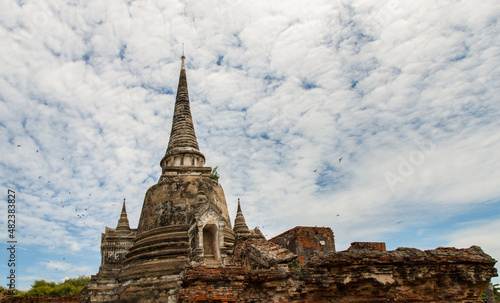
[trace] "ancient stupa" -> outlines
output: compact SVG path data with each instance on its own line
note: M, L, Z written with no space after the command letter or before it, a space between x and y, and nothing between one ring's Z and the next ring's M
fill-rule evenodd
M211 167L204 167L205 157L199 149L191 115L185 67L185 56L182 56L182 61L169 144L165 155L160 163L162 170L158 183L149 188L145 196L134 245L130 249L123 262L123 268L119 275L119 279L123 286L118 297L122 301L138 301L150 295L152 288L159 293L170 288L172 283L177 285L178 277L171 276L181 273L187 263L195 262L213 265L224 264L227 250L233 246L236 237L232 230L224 193L220 184L210 177Z
M149 188L146 193L137 230L130 228L124 203L116 229L107 227L101 238L101 265L98 272L80 293L80 302L298 302L480 302L479 295L497 273L494 267L495 261L475 245L467 249L443 248L423 251L413 248L400 248L387 252L383 242L354 242L348 250L336 252L333 231L328 227L310 227L298 226L267 241L258 228L248 229L239 200L235 223L232 230L224 193L216 178L211 178L211 167L204 167L205 157L199 149L191 115L185 67L185 58L183 54L170 138L166 152L160 163L162 170L158 183Z
M178 274L185 268L186 264L208 264L212 266L224 265L228 249L234 245L235 235L232 229L223 189L219 183L210 177L212 169L204 166L206 158L199 149L191 114L185 67L185 57L183 54L169 143L166 152L160 163L162 170L158 183L149 188L146 194L137 230L133 230L136 241L124 243L120 246L127 249L126 255L116 255L113 249L106 250L106 244L102 255L115 255L113 263L121 265L117 278L108 285L120 290L111 297L101 296L103 301L117 299L121 302L152 302L147 300L154 288L155 297L168 297L169 290L179 282ZM103 238L104 244L112 231L118 233L125 230L130 233L124 205L121 219L116 229L107 228ZM105 271L109 260L103 257L101 268Z

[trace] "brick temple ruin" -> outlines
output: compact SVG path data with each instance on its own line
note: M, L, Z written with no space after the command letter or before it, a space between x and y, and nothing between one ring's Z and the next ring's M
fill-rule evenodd
M80 302L478 302L482 302L478 297L498 271L494 267L496 261L475 245L467 249L443 248L423 251L413 248L401 248L386 252L385 243L354 242L348 250L336 252L332 229L323 227L296 227L269 240L256 228L250 230L245 221L239 200L234 226L232 227L223 190L218 181L210 177L211 167L204 167L205 157L199 149L191 115L183 54L170 138L165 156L160 161L162 172L157 184L153 185L146 193L137 230L131 229L127 217L125 202L116 228L106 228L101 239L101 265L98 272L80 293Z

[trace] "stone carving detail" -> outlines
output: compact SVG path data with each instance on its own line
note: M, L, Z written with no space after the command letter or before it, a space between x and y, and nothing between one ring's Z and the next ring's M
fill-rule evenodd
M122 264L122 263L125 258L125 253L120 253L112 252L105 255L105 263L108 265L118 265Z
M186 224L186 211L187 205L174 205L172 201L165 201L159 204L154 208L154 212L157 216L157 227L169 226L171 225Z

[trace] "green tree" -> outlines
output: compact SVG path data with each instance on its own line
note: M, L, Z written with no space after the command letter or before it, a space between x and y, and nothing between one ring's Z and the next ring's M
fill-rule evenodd
M48 296L53 295L54 289L57 283L53 282L48 282L44 280L36 280L30 289L27 294L29 296Z
M68 279L63 282L55 283L57 282L48 282L44 280L36 280L34 284L32 284L31 289L27 291L26 295L31 296L46 296L67 295L71 295L80 292L83 287L90 281L90 278L85 276L81 276L77 278Z

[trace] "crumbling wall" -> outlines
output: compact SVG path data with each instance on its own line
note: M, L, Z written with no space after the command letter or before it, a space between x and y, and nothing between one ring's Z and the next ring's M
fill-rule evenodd
M303 266L293 267L295 263L284 264L268 269L250 269L238 266L221 268L192 267L187 269L182 276L182 285L177 298L178 302L342 302L422 302L433 303L456 302L482 302L479 296L489 282L492 276L496 276L495 261L478 247L474 246L468 249L442 248L425 251L409 248L400 248L394 251L380 251L372 249L360 249L327 254L321 253L312 257L310 262Z
M240 236L236 242L234 251L233 264L242 265L249 269L257 269L259 268L264 269L273 268L280 264L287 264L298 256L287 249L280 246L272 242L264 240L266 239L256 234L249 234L251 235Z
M193 262L178 269L181 274L160 279L154 276L131 283L125 283L120 287L128 289L126 293L117 294L117 285L111 270L101 270L86 287L87 296L81 296L81 302L86 302L93 296L92 302L188 302L289 302L293 303L332 302L348 303L361 302L423 302L430 303L461 302L482 302L479 296L497 272L493 265L497 262L476 246L467 249L443 248L423 251L412 248L399 248L393 251L386 251L383 242L354 242L347 251L336 252L326 249L314 249L317 241L321 241L321 233L315 233L315 228L297 228L286 233L284 239L293 236L293 241L289 240L287 245L293 242L305 250L299 250L309 261L300 263L296 254L272 241L267 241L258 231L238 236L225 267ZM159 266L148 268L143 266L136 269L146 275L154 270L159 270ZM329 238L332 242L328 247L333 247L333 234ZM148 287L142 287L146 282Z
M310 227L298 226L281 234L269 240L269 241L288 249L292 252L298 255L298 260L302 266L308 261L311 255L319 251L324 252L335 252L335 247L333 231L328 227Z
M375 250L380 251L386 251L386 247L385 242L353 242L349 248L347 249L350 251L354 250L367 249Z

